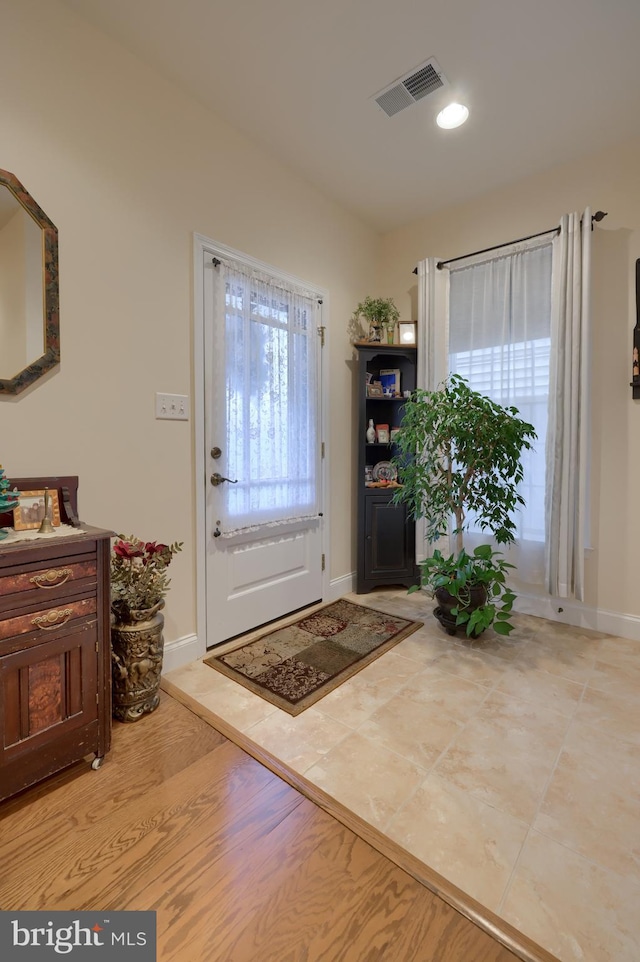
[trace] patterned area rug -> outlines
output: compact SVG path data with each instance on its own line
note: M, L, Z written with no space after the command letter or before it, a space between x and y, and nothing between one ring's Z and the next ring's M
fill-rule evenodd
M297 715L419 628L423 623L408 620L341 599L300 618L287 626L276 629L224 653L206 658L205 663L292 715Z

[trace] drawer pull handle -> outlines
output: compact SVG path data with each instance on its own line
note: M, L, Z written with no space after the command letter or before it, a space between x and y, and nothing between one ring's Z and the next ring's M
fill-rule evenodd
M50 589L61 585L71 578L73 574L72 569L67 568L61 569L51 569L47 572L36 575L30 578L30 582L34 584L39 588Z
M65 624L73 614L73 609L68 608L61 610L51 610L47 615L38 616L32 620L31 624L42 630L52 630Z

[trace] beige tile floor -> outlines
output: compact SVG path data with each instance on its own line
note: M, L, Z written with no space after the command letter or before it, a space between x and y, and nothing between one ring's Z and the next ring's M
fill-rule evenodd
M424 621L422 628L297 717L290 716L199 661L167 673L170 681L483 904L565 962L640 962L640 644L523 615L516 615L517 629L508 639L487 634L473 645L447 635L432 617L430 599L393 588L351 597L353 601Z

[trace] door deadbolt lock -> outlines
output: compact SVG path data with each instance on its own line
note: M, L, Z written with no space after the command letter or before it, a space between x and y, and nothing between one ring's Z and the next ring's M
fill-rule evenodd
M234 484L239 482L237 480L233 480L223 476L217 472L213 472L211 476L210 481L213 486L217 486L224 482L228 482Z
M221 447L215 446L211 449L211 457L216 460L220 458L222 453Z

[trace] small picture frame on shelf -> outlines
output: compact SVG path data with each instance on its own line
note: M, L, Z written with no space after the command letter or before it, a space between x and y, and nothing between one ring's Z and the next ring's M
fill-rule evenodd
M383 389L381 383L378 381L371 383L367 385L367 397L383 397Z
M380 381L382 385L384 393L388 396L393 397L400 396L400 385L401 373L399 369L385 369L380 371Z
M376 433L376 437L377 443L382 444L388 444L390 439L389 424L375 424Z
M372 466L370 465L365 465L365 483L370 483L373 479L372 470Z
M412 346L417 344L417 321L410 322L399 322L399 341L401 345L407 345Z
M19 503L13 510L14 527L15 531L39 528L44 517L45 505L45 489L39 490L18 491ZM50 519L53 526L59 526L61 522L57 489L47 489L50 500Z
M400 427L395 426L390 429L390 443L395 443L398 435L400 432Z

